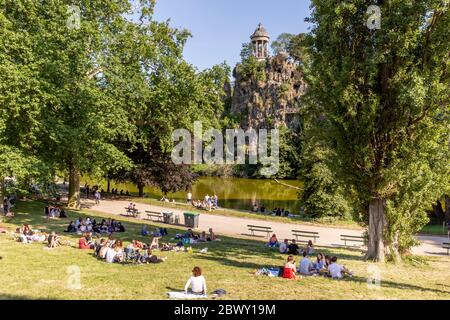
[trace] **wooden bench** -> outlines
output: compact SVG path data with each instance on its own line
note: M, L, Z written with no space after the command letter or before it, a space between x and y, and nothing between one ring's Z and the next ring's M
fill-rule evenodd
M273 231L271 227L260 226L252 225L247 225L249 231L251 231L251 235L256 237L255 232L259 232L266 233L266 235L269 239L271 233L273 233Z
M151 211L145 211L147 214L147 219L151 221L153 221L153 217L154 218L158 219L156 220L162 222L164 221L163 216L163 214L159 212Z
M443 243L442 247L447 250L447 255L449 255L450 251L450 243Z
M364 237L360 236L345 235L341 235L341 241L344 241L344 244L347 248L347 242L357 242L362 244L360 245L364 245L366 243L366 239Z
M135 217L135 218L139 216L140 215L140 211L139 213L138 209L131 209L127 207L125 207L126 211L126 215L129 216Z
M318 232L313 232L297 230L292 230L293 237L294 236L295 236L297 241L303 243L308 243L308 241L309 240L314 239L313 240L313 242L316 243L316 240L320 237ZM306 240L299 240L299 238L307 238L308 240L305 241Z

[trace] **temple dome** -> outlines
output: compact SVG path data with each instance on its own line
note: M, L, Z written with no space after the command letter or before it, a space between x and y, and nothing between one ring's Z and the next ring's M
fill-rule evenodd
M251 39L258 38L266 38L270 39L270 35L261 23L259 23L258 27L255 31L251 37Z

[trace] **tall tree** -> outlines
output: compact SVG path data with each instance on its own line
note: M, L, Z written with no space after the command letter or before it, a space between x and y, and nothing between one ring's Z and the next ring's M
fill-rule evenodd
M381 12L381 30L370 30L366 23L369 19L368 8L372 1L357 0L336 2L312 0L312 16L308 20L313 26L308 39L310 45L308 52L311 59L308 69L308 112L325 120L321 122L325 142L332 148L328 158L339 183L354 188L363 208L367 208L365 220L368 226L368 251L365 258L383 261L387 253L395 258L415 244L413 235L426 223L426 207L437 199L448 183L449 167L449 52L448 32L450 25L449 2L444 0L431 0L409 1L400 0L378 1Z

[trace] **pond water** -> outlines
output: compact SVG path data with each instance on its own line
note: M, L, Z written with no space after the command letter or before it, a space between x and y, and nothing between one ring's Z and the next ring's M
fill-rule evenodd
M253 203L257 202L259 206L264 205L269 210L278 207L289 211L293 213L298 213L300 209L299 199L299 190L285 186L273 180L257 179L229 178L211 177L201 177L195 183L192 188L193 200L203 199L206 194L212 195L216 194L219 198L219 206L225 208L243 210L250 210ZM111 180L111 188L116 188L125 192L128 190L131 194L136 195L138 191L137 187L130 183L116 183ZM151 187L146 187L144 191L148 198L160 199L163 195L161 191L157 188ZM97 184L106 191L107 185L106 181L96 181L86 178L81 179L82 187L86 183L93 185ZM180 192L167 195L170 200L174 199L178 202L186 202L186 192ZM302 187L302 182L294 180L279 180L283 183L300 188Z

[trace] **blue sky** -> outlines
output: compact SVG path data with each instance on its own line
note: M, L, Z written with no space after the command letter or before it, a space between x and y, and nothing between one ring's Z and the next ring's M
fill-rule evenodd
M295 33L306 32L308 27L304 20L309 14L309 0L158 0L155 11L155 19L161 21L171 18L171 26L179 28L185 28L191 31L193 37L189 39L184 52L186 60L202 70L224 61L233 67L240 59L241 43L248 42L250 36L256 28L259 22L263 23L273 40L282 32Z

